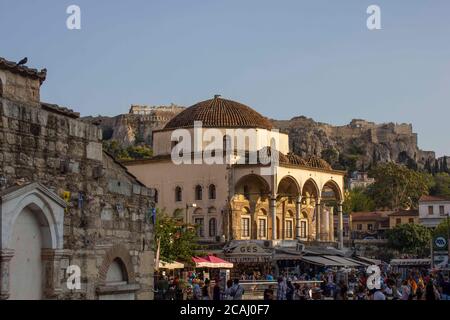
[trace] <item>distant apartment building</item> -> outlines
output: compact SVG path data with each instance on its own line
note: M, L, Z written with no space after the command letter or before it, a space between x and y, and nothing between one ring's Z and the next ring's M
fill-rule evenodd
M450 198L448 197L430 196L426 195L421 197L419 201L419 219L420 223L430 228L434 228L440 224L444 219L450 215Z
M351 224L350 222L351 237L354 239L363 239L367 237L372 237L378 239L384 238L384 234L387 229L389 229L389 217L390 211L374 211L372 212L355 212L351 213Z
M389 227L392 228L396 227L396 226L410 223L413 224L418 224L419 222L419 211L417 210L400 210L389 214Z
M348 190L352 190L356 188L365 188L375 182L375 178L370 178L368 177L368 173L366 172L354 171L351 175L348 181Z

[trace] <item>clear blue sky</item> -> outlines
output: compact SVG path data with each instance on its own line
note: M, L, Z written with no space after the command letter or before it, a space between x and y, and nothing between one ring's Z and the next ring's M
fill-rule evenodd
M450 0L420 1L344 0L338 1L208 0L130 0L126 1L48 0L33 1L17 0L0 0L0 56L14 61L28 55L29 66L48 69L48 77L42 89L42 100L68 106L86 115L114 115L127 112L130 104L167 104L171 102L188 106L198 101L208 99L217 93L249 105L268 117L285 120L298 115L311 117L318 121L339 125L348 123L352 118L362 118L378 122L410 122L419 136L419 146L423 149L436 151L438 155L450 154L450 18ZM71 31L66 28L66 7L71 4L80 5L82 12L82 31ZM366 27L366 10L369 4L378 4L382 11L382 31L369 31Z

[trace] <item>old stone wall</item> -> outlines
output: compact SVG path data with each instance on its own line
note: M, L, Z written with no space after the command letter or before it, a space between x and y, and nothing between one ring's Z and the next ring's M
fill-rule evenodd
M153 243L153 228L149 220L151 202L150 191L145 187L109 156L102 151L101 138L101 130L93 125L38 106L0 98L0 189L32 182L40 182L66 200L67 204L64 221L64 251L60 269L61 289L54 297L60 299L98 299L97 291L104 283L107 270L113 259L120 258L124 263L128 276L128 281L137 288L136 297L143 299L152 299L153 270L154 256L152 249ZM68 291L66 284L67 277L66 268L70 265L77 265L81 267L82 275L82 290Z
M24 77L18 74L13 73L6 70L0 70L0 95L6 98L10 99L14 101L25 102L29 104L33 104L38 105L40 101L40 86L41 84L39 79L35 78Z

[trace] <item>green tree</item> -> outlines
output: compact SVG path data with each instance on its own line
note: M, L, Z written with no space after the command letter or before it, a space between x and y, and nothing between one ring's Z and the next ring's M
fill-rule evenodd
M371 177L375 178L375 183L368 187L368 193L374 201L377 208L388 208L392 210L408 208L416 208L419 200L422 195L427 194L432 183L432 179L429 175L413 170L407 168L407 167L390 162L391 163L379 164L368 173Z
M430 189L430 194L432 195L439 196L450 197L450 175L447 173L437 173L433 178L433 183Z
M113 140L103 141L103 149L107 152L111 154L114 158L120 161L129 160L133 160L146 159L151 158L153 154L153 149L145 145L130 146L126 148L120 145L119 141Z
M396 250L402 253L413 254L421 256L427 256L429 252L429 248L431 237L431 233L430 229L422 225L409 223L409 224L398 225L387 232L388 247Z
M201 247L197 243L198 238L197 235L197 227L185 224L181 219L167 216L165 213L158 210L156 218L155 233L155 251L156 253L158 240L160 241L160 260L163 260L169 263L176 261L185 262L191 262L192 257L199 254L195 252Z
M445 218L433 231L433 235L436 236L442 236L447 237L448 235L448 231L450 224L450 220L449 218Z
M365 191L363 188L356 188L346 193L345 198L343 205L343 211L346 213L366 211L371 211L375 210L375 203Z

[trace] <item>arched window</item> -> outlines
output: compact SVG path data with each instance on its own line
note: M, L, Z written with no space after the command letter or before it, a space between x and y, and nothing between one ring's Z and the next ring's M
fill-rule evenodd
M106 284L109 285L115 285L127 283L128 279L128 276L124 264L120 258L116 258L111 264L108 269L106 277Z
M209 187L209 199L213 200L216 199L216 188L214 184L211 184Z
M211 237L215 237L217 232L216 231L217 227L216 223L216 219L215 218L211 218L209 221L209 236Z
M246 200L250 200L250 193L249 188L246 184L243 188L244 197Z
M230 151L232 147L232 143L231 138L229 135L225 135L223 138L223 151Z
M195 188L195 200L202 200L202 187L199 185L198 184Z
M179 186L178 185L175 189L175 201L178 202L182 201L182 188Z

